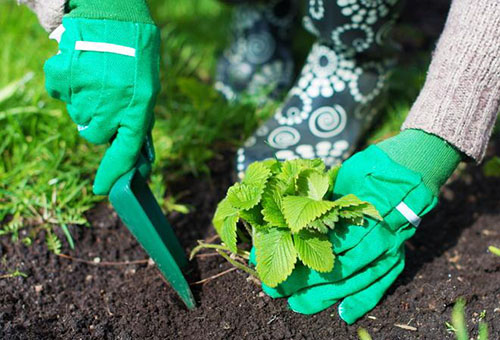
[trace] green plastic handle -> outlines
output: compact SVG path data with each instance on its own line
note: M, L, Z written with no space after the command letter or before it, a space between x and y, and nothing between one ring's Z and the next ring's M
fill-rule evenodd
M196 304L190 288L181 271L187 264L187 259L183 250L169 223L146 182L146 177L150 169L149 164L142 155L135 168L118 179L110 191L109 198L115 210L126 226L157 265L163 275L184 302L188 309L194 309Z

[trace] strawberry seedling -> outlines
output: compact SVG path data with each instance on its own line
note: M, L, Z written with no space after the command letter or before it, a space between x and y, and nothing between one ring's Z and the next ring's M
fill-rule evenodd
M318 159L314 160L293 160L282 162L271 160L253 163L248 168L242 181L229 188L226 197L219 203L212 222L226 249L235 254L245 253L237 247L238 235L242 235L241 225L245 227L251 236L257 262L256 273L262 282L271 287L275 287L290 275L298 261L318 272L328 272L333 269L335 256L328 235L342 221L362 226L366 217L382 219L373 205L360 199L353 195L348 195L338 198L331 197L339 168L338 166L327 171L323 162ZM202 248L209 245L201 245Z

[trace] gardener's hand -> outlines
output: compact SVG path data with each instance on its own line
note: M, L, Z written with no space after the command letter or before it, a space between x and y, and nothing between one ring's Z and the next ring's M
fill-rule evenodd
M335 195L354 194L361 199L373 203L383 218L383 222L367 219L365 226L341 225L329 235L337 256L333 270L329 273L318 273L302 265L298 264L289 278L275 289L263 285L264 292L273 297L289 297L288 301L292 310L306 314L313 314L331 306L343 298L339 308L339 316L350 324L373 308L404 268L404 242L414 234L422 216L435 207L439 188L454 170L460 160L460 154L439 138L417 130L408 130L396 137L355 155L341 167L334 191Z
M150 17L144 0L124 0L119 2L106 0L73 0L68 2L70 11L63 19L63 24L50 36L59 41L59 53L47 61L44 67L46 78L46 87L50 95L66 102L70 117L77 125L80 135L93 144L105 144L114 140L106 152L97 171L94 186L94 194L107 194L116 180L134 166L143 145L148 149L146 153L151 161L154 155L151 141L144 143L153 125L153 109L159 88L159 31Z

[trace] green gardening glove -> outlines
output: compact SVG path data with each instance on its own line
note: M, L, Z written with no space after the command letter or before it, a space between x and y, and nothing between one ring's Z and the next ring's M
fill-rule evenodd
M70 12L63 19L62 26L52 33L51 37L59 41L59 53L45 62L46 88L52 97L65 101L71 119L76 123L81 136L94 144L106 144L112 141L103 158L97 171L94 184L94 194L108 194L113 184L119 177L133 168L143 147L148 160L152 161L154 157L153 145L150 138L150 134L153 123L153 107L160 88L159 77L159 50L160 40L159 31L152 21L145 0L71 0L68 5Z
M292 310L305 314L313 314L331 306L343 298L339 308L339 316L350 324L373 308L404 268L404 242L414 234L423 216L435 207L439 187L460 161L460 154L438 138L419 131L407 131L387 144L372 146L352 157L344 164L339 172L334 192L335 195L343 195L351 193L374 204L383 217L383 221L368 220L364 227L353 225L339 225L330 236L334 251L337 255L334 268L330 273L318 273L298 263L290 277L276 288L271 288L263 285L264 292L273 297L289 297L288 301ZM437 166L414 167L412 161L405 160L399 154L406 148L408 155L419 157L418 147L407 145L408 140L426 148L421 154L426 162L437 161L430 156L438 150L439 167L442 172L435 173ZM406 167L409 164L419 172ZM427 154L426 150L431 150L431 155Z

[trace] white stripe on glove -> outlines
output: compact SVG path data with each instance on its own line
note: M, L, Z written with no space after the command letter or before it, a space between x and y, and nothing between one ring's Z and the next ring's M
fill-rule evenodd
M421 221L421 218L416 214L414 212L410 207L403 202L401 202L396 208L413 226L418 227Z
M128 56L135 57L136 50L133 48L115 44L98 42L82 41L75 41L75 50L83 51L87 51L104 52L113 53Z

